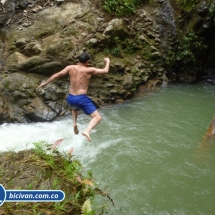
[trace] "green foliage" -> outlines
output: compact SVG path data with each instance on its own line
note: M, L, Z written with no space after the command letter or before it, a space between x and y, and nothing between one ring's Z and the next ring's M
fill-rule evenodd
M121 43L119 37L112 37L114 38L110 38L107 43L107 45L104 50L105 53L109 53L116 57L121 57Z
M80 214L79 209L83 208L83 206L88 198L94 199L96 194L103 195L103 192L97 188L95 188L92 182L93 178L91 171L87 172L85 176L79 174L84 170L81 164L78 160L73 158L73 156L67 154L61 153L56 149L51 151L51 145L49 145L45 142L38 142L33 144L35 145L34 151L40 158L35 157L34 159L39 163L47 168L51 168L52 170L51 174L54 176L52 186L55 189L61 189L65 191L64 189L64 185L62 185L62 181L67 184L67 183L71 183L71 190L69 193L65 192L66 196L63 202L52 203L52 208L54 205L54 211L58 214L70 214L69 210L73 211L77 211L77 214ZM84 213L84 215L95 215L96 213L93 209L88 213ZM38 213L38 207L37 210L35 209ZM68 211L68 206L70 208ZM99 190L99 192L96 191Z
M122 40L121 41L119 37L112 37L114 38L109 38L108 42L107 40L106 46L104 50L104 52L108 53L116 57L122 57L124 55L131 55L136 53L138 49L139 50L142 50L142 46L141 48L138 40L127 38Z
M151 52L150 48L147 48L142 50L142 55L144 59L148 60L152 60L152 50Z
M35 147L34 149L33 149L35 153L39 155L39 157L43 159L47 166L48 166L52 169L60 172L62 176L69 177L75 177L75 175L79 174L79 172L82 167L82 166L78 160L72 159L72 157L68 158L70 157L67 158L67 156L60 153L59 152L58 150L53 150L52 152L48 153L47 149L48 149L51 147L45 142L42 141L40 142L33 143Z
M192 65L197 64L198 59L201 54L207 47L205 44L203 39L195 34L194 32L189 32L191 33L188 33L182 37L182 40L176 48L177 49L168 53L168 57L166 59L166 63L171 66L172 65L180 63L180 68L182 68L192 66Z
M126 38L125 42L125 46L123 47L124 53L130 55L134 54L136 50L135 43L134 41L127 38Z
M115 15L119 17L126 16L130 15L135 14L136 8L144 3L148 2L148 0L100 0L100 4L101 4L103 9L109 13L113 15Z
M180 0L179 2L181 6L185 11L189 12L194 10L196 6L200 1L201 0Z
M5 203L1 208L2 214L11 214L22 215L26 214L31 215L45 214L54 215L67 215L71 214L76 215L89 215L104 214L106 211L103 205L96 208L96 211L91 208L90 200L92 200L99 195L105 197L112 202L113 202L109 195L105 193L94 185L92 176L92 172L85 171L79 161L75 159L70 153L61 153L57 150L53 149L53 145L50 145L43 141L34 143L35 149L18 152L9 152L4 156L0 158L4 160L5 167L7 171L1 166L0 175L0 180L5 181L7 187L15 189L33 189L31 190L40 189L55 189L64 191L65 195L65 199L60 202L21 202L18 204ZM14 184L16 177L21 177L23 173L28 183L24 183L22 182ZM35 172L35 174L31 175Z
M188 12L194 11L197 5L201 0L179 0L179 3L184 10ZM213 0L209 0L205 1L208 3L208 6L210 13L214 13L215 11L215 1Z
M212 16L215 12L215 1L213 0L209 0L209 11Z
M44 148L44 147L46 144L46 143L42 141L40 142L36 142L32 144L36 147L32 150L36 151L34 152L40 156L42 156L46 154Z

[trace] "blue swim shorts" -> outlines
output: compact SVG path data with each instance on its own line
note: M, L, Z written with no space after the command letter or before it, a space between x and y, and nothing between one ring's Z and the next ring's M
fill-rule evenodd
M82 110L85 114L89 115L93 113L93 112L97 110L92 101L86 94L76 95L69 94L66 99L68 104L69 104L72 109L77 110Z

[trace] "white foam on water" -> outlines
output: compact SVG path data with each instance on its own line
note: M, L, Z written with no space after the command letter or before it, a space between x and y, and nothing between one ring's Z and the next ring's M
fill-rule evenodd
M71 115L53 122L34 123L28 124L15 124L13 123L0 125L0 151L7 151L12 150L17 151L29 149L34 147L33 143L38 142L45 142L48 144L53 144L57 140L62 138L63 140L59 146L58 145L58 150L63 153L64 152L68 152L69 149L74 148L73 155L78 159L85 165L91 163L95 161L98 154L102 153L102 151L116 144L122 140L122 138L116 138L112 140L104 136L98 139L99 133L103 131L102 127L94 128L92 132L93 140L94 141L89 143L86 139L81 133L86 127L90 120L89 116L81 115L78 119L78 126L80 133L77 135L74 134L73 129ZM104 126L109 126L107 122L104 121Z
M4 151L13 150L17 151L22 150L33 147L33 143L41 141L45 141L49 144L53 144L57 140L63 138L64 140L60 146L61 150L67 150L71 147L75 147L76 146L81 147L85 139L82 135L75 135L73 132L72 122L71 117L63 119L58 121L50 122L39 123L23 124L6 124L0 125L0 138L1 142L0 147L0 151ZM79 129L82 129L81 125Z

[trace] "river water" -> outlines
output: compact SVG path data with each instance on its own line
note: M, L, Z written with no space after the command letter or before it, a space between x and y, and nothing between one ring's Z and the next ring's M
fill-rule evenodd
M48 123L18 124L5 124L0 126L0 151L13 150L20 150L32 147L32 142L45 141L52 143L57 139L64 138L59 150L66 151L74 146L74 156L81 161L86 170L92 170L97 186L109 193L114 202L115 207L110 206L109 214L118 215L174 215L210 215L214 214L215 208L215 141L204 142L203 137L215 113L215 88L211 85L199 84L197 85L174 85L144 93L138 97L125 103L104 107L100 111L103 117L103 121L92 133L92 143L88 143L82 135L74 135L72 131L71 116L64 117L54 122ZM78 123L80 131L84 129L89 120L84 114L80 114ZM96 204L102 204L104 200L97 200Z

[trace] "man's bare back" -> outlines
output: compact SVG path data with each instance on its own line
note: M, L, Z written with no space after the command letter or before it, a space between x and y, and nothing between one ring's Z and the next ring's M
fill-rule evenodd
M79 63L76 65L72 65L68 66L61 71L53 75L44 82L40 84L38 88L45 87L49 83L57 79L63 77L61 76L69 75L70 79L70 85L69 94L67 98L67 102L72 108L72 112L74 131L75 135L79 133L76 122L78 114L78 108L79 108L92 118L86 130L82 132L88 141L91 141L90 133L93 128L102 120L101 116L92 102L86 95L88 91L89 83L90 79L92 75L100 75L109 73L110 59L108 58L104 58L105 63L105 67L102 69L91 67L87 67L90 57L87 53L82 53L79 57Z
M70 82L70 86L69 93L74 95L87 94L88 89L89 85L89 81L92 75L91 72L92 74L93 69L85 67L86 66L78 65L71 65L69 69Z

